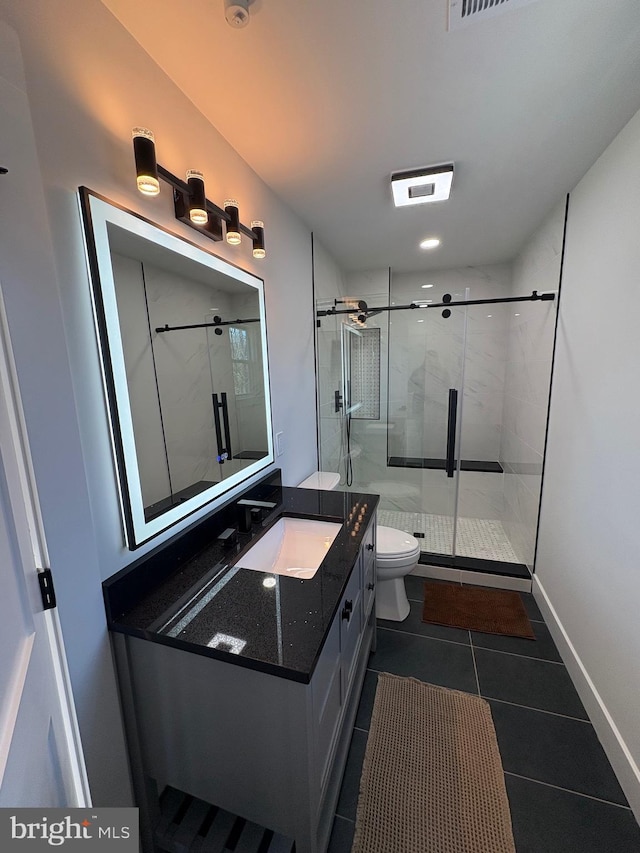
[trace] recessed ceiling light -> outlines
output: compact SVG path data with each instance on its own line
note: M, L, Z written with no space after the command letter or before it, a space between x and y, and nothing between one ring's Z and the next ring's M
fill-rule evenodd
M423 289L431 288L435 285L431 284L425 284L420 287Z
M452 183L454 167L452 163L444 165L413 170L393 173L391 177L391 184L395 206L405 206L445 200L449 198Z
M433 249L439 246L441 242L439 238L427 238L420 242L420 248L428 250Z

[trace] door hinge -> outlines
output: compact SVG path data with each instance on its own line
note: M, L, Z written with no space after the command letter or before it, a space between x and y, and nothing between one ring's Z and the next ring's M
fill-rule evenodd
M56 607L56 599L51 570L48 568L38 571L38 577L44 610L52 609Z

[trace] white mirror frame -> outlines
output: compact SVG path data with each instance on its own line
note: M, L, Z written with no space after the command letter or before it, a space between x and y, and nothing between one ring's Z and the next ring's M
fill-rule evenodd
M264 289L262 280L183 238L178 236L84 187L79 187L79 198L84 224L85 244L92 288L92 301L97 338L101 356L102 374L107 400L112 447L117 472L122 516L128 547L133 550L202 507L269 466L274 462ZM259 301L266 425L268 442L267 455L218 483L147 521L145 516L131 410L107 227L109 223L224 275L256 289Z

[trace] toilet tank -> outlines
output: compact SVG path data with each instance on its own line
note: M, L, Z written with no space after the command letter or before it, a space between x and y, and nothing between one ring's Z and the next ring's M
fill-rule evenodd
M339 474L331 472L316 471L304 480L297 487L304 488L322 490L333 490L338 486L340 479Z

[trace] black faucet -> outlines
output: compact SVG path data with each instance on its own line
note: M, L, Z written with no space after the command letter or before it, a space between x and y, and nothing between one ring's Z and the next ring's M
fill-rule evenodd
M228 549L236 545L237 541L237 533L238 531L234 528L226 528L222 533L218 535L217 540L222 544L225 549Z
M276 507L275 502L246 499L241 499L237 502L238 512L238 532L249 532L252 528L252 523L262 520L262 511L266 509L272 509Z

